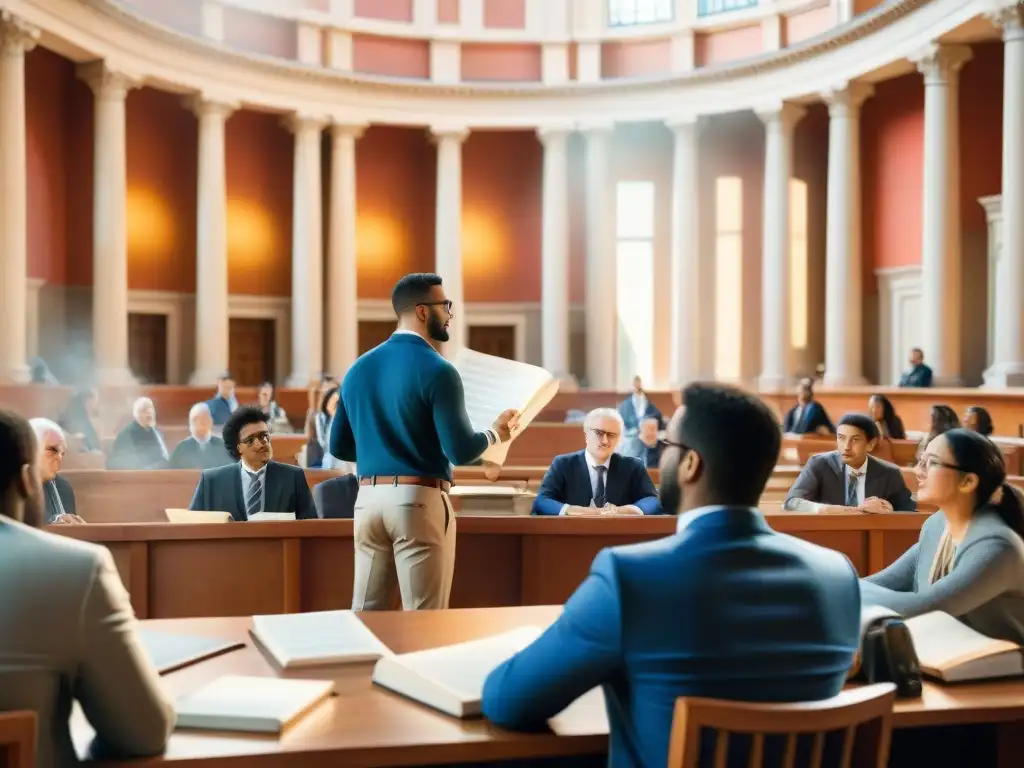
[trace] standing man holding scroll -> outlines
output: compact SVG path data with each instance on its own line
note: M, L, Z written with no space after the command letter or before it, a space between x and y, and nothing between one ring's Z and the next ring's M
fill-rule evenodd
M445 295L441 277L435 274L409 274L400 279L393 288L392 303L399 325L390 339L361 356L346 373L330 434L330 454L340 459L357 463L361 483L354 510L354 540L355 554L352 610L390 609L399 586L404 610L448 608L455 557L455 517L447 493L452 481L452 466L474 462L491 445L509 440L519 414L512 408L501 413L488 431L474 432L466 412L462 379L454 366L438 353L436 346L448 340L448 324L453 316L452 303Z

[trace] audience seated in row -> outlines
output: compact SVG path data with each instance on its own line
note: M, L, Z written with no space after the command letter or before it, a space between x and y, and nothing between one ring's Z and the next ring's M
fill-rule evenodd
M191 435L176 446L170 458L170 468L175 469L209 469L233 463L232 457L228 453L222 438L212 434L213 421L208 403L197 403L189 411L189 427Z
M147 397L140 397L133 404L133 420L119 432L115 439L107 460L107 469L131 469L148 470L169 468L169 454L161 432L156 427L156 411L152 400Z
M623 435L628 438L636 435L640 425L645 419L655 419L657 426L657 430L665 429L665 420L663 415L655 405L650 402L643 388L640 375L633 378L633 393L618 405L618 411L623 421Z
M824 408L821 404L814 400L813 385L811 379L805 378L799 382L797 392L797 405L790 409L785 416L783 424L783 431L787 434L801 435L806 434L815 434L830 436L835 434L835 429Z

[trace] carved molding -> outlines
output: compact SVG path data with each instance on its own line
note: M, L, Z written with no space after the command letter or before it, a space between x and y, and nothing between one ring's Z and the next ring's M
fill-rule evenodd
M22 56L33 49L39 40L41 30L6 10L0 10L0 56Z

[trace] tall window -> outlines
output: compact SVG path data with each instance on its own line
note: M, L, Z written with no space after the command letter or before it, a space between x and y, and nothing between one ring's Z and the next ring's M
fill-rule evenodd
M653 375L654 235L655 205L654 183L646 181L618 182L616 190L616 250L617 270L616 307L618 319L618 359L617 382L620 387L628 387L636 374L649 381Z
M789 184L790 248L790 317L791 346L796 349L803 349L807 347L808 339L808 253L807 230L808 212L807 183L798 179L791 179Z
M674 15L674 0L608 0L608 12L609 26L629 26L652 23L673 21Z
M715 320L716 326L714 366L716 378L722 380L738 380L741 374L742 325L743 321L742 300L743 204L742 178L737 177L721 177L716 179L715 240Z
M698 0L698 16L703 17L755 7L758 5L759 0Z

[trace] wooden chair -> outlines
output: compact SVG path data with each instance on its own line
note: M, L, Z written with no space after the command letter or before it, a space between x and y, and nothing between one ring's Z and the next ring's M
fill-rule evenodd
M36 763L36 735L37 725L35 711L14 711L0 714L0 768L34 768Z
M795 768L799 736L813 736L808 768L821 768L827 733L842 731L840 768L885 768L889 759L895 686L889 682L845 690L835 697L824 701L786 704L765 704L682 697L676 701L667 768L697 768L700 758L702 729L711 729L715 735L714 768L726 768L730 734L751 736L747 768L757 768L764 765L765 736L784 736L786 740L781 765L785 768Z

